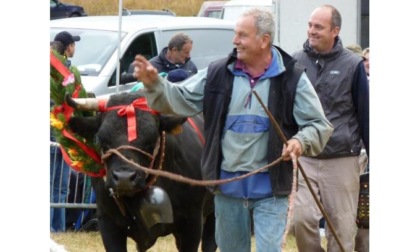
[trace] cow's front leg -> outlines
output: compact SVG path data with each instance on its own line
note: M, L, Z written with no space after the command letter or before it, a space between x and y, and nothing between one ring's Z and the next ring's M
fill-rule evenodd
M176 230L173 234L176 240L176 245L179 251L186 252L194 252L198 251L202 233L202 212L193 213L187 217L178 220Z
M99 227L103 243L106 251L109 252L127 252L127 234L120 229L112 219L105 219L106 217L104 218L100 218L98 219Z

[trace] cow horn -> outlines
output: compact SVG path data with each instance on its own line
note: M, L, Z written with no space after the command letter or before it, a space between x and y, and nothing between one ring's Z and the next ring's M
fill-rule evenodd
M73 98L68 94L66 94L65 97L66 103L73 108L88 111L99 111L99 104L98 99L94 98Z

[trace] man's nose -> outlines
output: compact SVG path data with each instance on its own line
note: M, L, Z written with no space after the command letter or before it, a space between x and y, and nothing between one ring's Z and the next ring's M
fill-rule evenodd
M232 43L235 45L237 45L238 44L238 40L236 35L234 35Z

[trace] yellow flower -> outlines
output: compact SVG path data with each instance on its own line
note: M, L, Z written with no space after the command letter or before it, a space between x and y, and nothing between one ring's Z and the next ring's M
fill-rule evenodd
M72 164L72 166L78 168L78 169L82 169L84 165L83 162L79 161L73 161Z
M50 122L51 126L59 130L62 130L64 126L62 122L55 117L53 113L50 113Z
M73 158L71 159L75 159L78 155L79 154L77 150L72 148L73 149L69 149L68 151L69 155Z
M63 123L61 121L57 120L51 122L51 126L52 126L57 129L60 130L64 129L63 128Z

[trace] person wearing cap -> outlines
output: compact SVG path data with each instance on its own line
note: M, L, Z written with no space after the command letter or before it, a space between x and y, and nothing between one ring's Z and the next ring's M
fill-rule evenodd
M190 54L193 45L193 41L187 34L183 33L178 33L173 36L169 42L167 47L163 48L159 55L155 56L154 58L150 59L150 63L157 69L159 73L163 72L168 73L173 70L182 69L188 73L188 76L190 76L197 73L197 68L195 64L191 61ZM134 66L130 64L128 71L123 73L120 80L121 84L137 81L137 80L134 76Z
M348 45L346 48L353 52L357 55L363 58L364 68L365 66L365 71L367 75L367 76L369 80L369 48L366 48L362 50L361 46L357 44L350 44L352 45Z
M361 46L357 44L352 44L347 46L346 47L346 48L353 52L357 55L363 58L363 52Z
M51 129L50 132L50 197L50 201L54 203L66 203L68 194L69 194L68 181L70 172L70 168L66 162L64 162L62 153L59 147L55 144L56 140ZM50 46L51 50L55 50L66 58L65 65L70 69L71 62L67 59L73 57L75 50L75 42L80 40L80 36L72 36L67 30L59 33L55 36L54 41L50 42ZM50 208L50 232L66 232L66 208ZM50 107L55 104L50 100Z
M71 63L68 59L73 57L75 52L75 42L80 41L80 36L74 36L70 34L70 33L66 31L62 31L55 36L54 41L56 41L61 42L61 43L64 47L64 54L63 54L66 58L67 61L66 62L67 67L70 67Z

